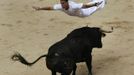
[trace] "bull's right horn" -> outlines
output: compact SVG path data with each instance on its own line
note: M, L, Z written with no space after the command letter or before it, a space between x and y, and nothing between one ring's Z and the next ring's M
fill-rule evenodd
M111 31L104 30L100 28L100 31L106 33L112 33L113 31L113 27L111 27Z

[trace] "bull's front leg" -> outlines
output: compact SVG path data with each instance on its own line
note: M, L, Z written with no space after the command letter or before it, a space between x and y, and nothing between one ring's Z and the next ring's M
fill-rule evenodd
M92 75L92 55L90 54L87 58L86 63L89 73L88 75Z
M77 65L75 63L75 66L74 66L72 75L76 75L76 71Z
M51 71L52 75L56 75L56 72L55 71Z

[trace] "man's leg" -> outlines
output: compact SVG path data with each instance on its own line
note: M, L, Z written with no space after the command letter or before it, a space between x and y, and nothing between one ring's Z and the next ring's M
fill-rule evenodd
M102 2L100 5L91 7L90 8L82 9L81 10L82 14L85 16L90 16L91 15L98 10L102 9L103 8L105 4L105 0L91 0L93 1L88 3L91 3Z
M81 9L82 14L85 16L89 16L93 14L93 13L97 11L97 7L93 6L95 7L91 7L86 9Z

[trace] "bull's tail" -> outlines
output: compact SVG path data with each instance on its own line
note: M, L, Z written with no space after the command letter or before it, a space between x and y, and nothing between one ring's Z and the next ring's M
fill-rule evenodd
M36 62L42 58L47 56L48 55L43 55L38 58L33 62L31 62L31 63L26 60L21 54L17 53L13 54L15 55L12 55L11 59L14 61L18 61L22 63L23 64L28 65L26 66L31 66L36 63Z

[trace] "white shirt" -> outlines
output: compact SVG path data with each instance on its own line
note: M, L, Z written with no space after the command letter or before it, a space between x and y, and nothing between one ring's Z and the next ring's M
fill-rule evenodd
M69 9L68 10L66 10L62 8L61 4L55 4L53 7L54 10L60 10L68 14L68 15L70 15L70 16L86 17L94 13L99 8L97 6L94 6L89 8L82 8L83 5L83 3L76 3L72 1L68 1L69 4ZM93 0L94 1L94 0ZM100 1L100 0L99 1ZM102 0L101 0L102 1Z
M68 15L75 16L81 16L80 8L81 9L83 5L82 3L76 3L72 1L68 1L69 5L69 9L67 10L63 9L61 5L62 4L55 4L53 7L54 10L61 10L68 14Z

